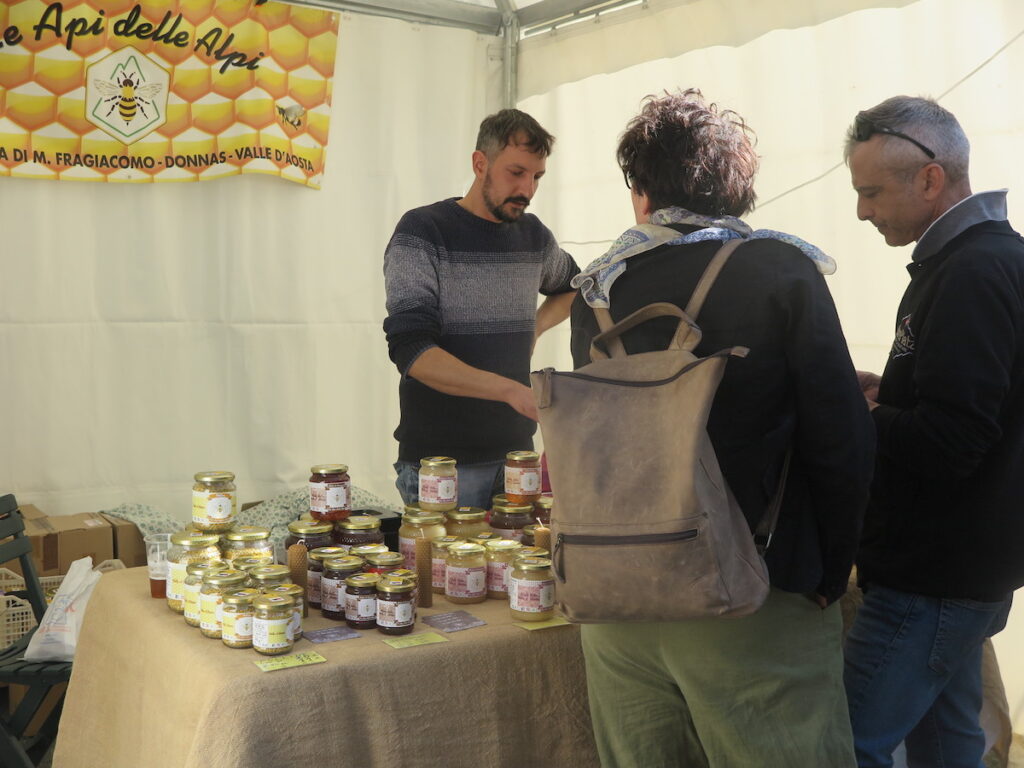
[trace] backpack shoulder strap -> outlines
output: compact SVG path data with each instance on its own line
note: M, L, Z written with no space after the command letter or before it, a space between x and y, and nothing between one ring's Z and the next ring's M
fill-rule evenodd
M724 243L715 254L702 275L685 309L686 313L692 321L696 322L700 311L709 292L726 262L732 254L745 240L741 238L735 238Z

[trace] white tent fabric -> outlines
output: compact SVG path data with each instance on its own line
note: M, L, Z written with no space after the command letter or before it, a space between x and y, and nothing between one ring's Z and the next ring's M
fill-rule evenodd
M380 331L384 313L381 254L399 216L411 207L464 192L470 180L469 155L479 120L500 102L501 41L458 30L346 15L341 26L328 164L321 193L261 177L146 187L0 180L0 358L2 365L0 488L55 514L94 510L126 502L150 503L186 520L191 475L201 469L233 469L243 501L263 498L302 484L312 463L347 461L356 484L391 499L398 382ZM934 94L959 116L972 142L974 188L1010 187L1011 221L1024 228L1024 167L1018 147L1024 112L1014 87L1024 69L1024 5L1016 0L848 0L795 3L778 0L650 0L648 7L525 41L520 52L521 105L559 138L533 209L584 265L630 222L629 200L613 157L614 142L643 95L667 88L700 86L709 97L742 113L758 133L763 161L758 187L763 205L750 223L796 232L836 257L841 267L830 281L858 366L880 369L891 340L895 308L905 284L909 249L889 250L870 225L857 222L845 167L801 187L840 162L843 130L857 111L895 93ZM1024 729L1024 617L1019 607L997 643L1017 730ZM535 364L568 367L568 329L562 326L540 342Z

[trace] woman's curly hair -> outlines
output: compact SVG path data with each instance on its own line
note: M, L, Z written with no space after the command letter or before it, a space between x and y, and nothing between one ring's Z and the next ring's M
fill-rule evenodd
M752 208L756 198L752 183L760 162L754 148L755 136L739 115L730 110L719 110L716 104L706 104L699 89L688 89L681 92L645 97L640 113L630 121L620 139L617 151L617 160L629 185L639 194L647 194L652 210L677 205L698 214L742 216Z

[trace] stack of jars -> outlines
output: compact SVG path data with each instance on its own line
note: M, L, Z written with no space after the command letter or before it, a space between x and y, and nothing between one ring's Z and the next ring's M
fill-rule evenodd
M338 548L324 548L310 552L310 595L314 590L314 578L321 612L325 618L345 622L354 629L377 629L386 634L405 634L412 631L415 618L416 572L403 568L402 554L388 551L381 545L362 545L351 549L348 554L336 552Z

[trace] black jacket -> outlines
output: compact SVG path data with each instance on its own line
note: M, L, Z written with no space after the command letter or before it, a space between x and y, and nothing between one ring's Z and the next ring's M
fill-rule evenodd
M1002 193L986 193L969 198L937 221L918 243L910 269L911 280L897 312L896 338L882 378L878 407L873 411L878 437L878 460L858 565L861 581L932 596L997 601L1024 582L1024 242L1005 219Z
M695 352L699 357L737 344L751 348L747 359L730 359L710 413L708 431L724 474L753 530L776 491L787 446L792 442L794 453L778 525L766 557L772 585L791 592L817 592L834 601L846 590L870 482L874 437L865 401L860 391L830 293L812 261L794 247L775 240L752 240L736 249L709 294L697 322L704 335ZM628 259L626 272L615 281L611 293L611 315L616 321L652 302L667 301L684 308L698 280L720 243L712 241L678 246L664 246ZM588 363L590 339L598 332L593 311L578 297L572 307L572 352L576 368ZM671 319L657 319L625 333L624 345L630 354L665 348L675 327Z

